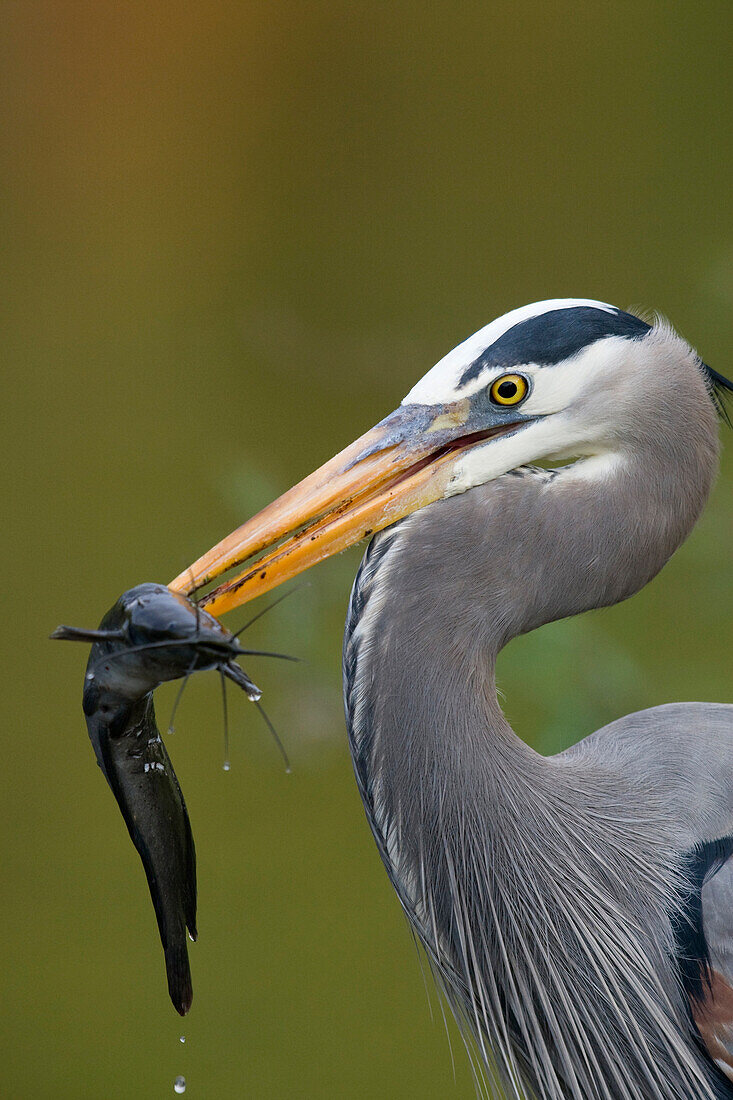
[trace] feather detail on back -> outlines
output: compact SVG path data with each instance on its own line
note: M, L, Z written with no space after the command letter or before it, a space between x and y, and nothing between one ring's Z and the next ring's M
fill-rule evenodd
M373 540L354 584L344 646L345 707L357 781L382 858L411 925L456 1016L471 1055L479 1095L524 1100L711 1100L722 1095L700 1055L676 968L673 915L681 912L692 885L671 837L659 832L660 809L640 790L617 802L601 770L588 788L588 769L578 761L543 760L517 741L527 782L518 786L504 781L515 743L502 740L487 773L477 778L480 758L469 751L441 759L440 773L430 767L428 744L418 806L404 803L385 769L380 729L371 705L373 693L371 652L385 641L380 631L388 580L400 557L402 536L413 520L405 520ZM457 783L465 796L459 801L448 796ZM470 785L460 773L466 766L472 771Z

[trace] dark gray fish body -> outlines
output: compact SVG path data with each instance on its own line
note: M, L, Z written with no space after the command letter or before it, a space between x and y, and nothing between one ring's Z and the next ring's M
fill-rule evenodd
M89 735L100 766L116 798L132 840L142 860L155 910L165 957L169 991L174 1006L182 1016L190 1009L193 995L185 931L196 939L196 863L194 841L182 792L156 724L152 692L161 682L182 678L196 671L215 668L240 685L252 699L259 699L259 690L234 660L241 651L238 641L214 618L162 585L144 584L127 591L108 612L96 632L60 627L52 637L93 642L86 672L83 706Z
M86 689L84 701L88 731L101 767L116 798L132 840L142 860L155 910L164 953L170 997L177 1011L184 1016L190 1008L193 994L186 940L186 928L196 940L196 862L194 841L184 799L171 762L158 731L151 692L133 702L123 700L112 705L105 694Z

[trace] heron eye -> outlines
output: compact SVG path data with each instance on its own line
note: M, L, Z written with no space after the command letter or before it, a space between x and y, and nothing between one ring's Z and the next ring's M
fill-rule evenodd
M516 374L507 374L496 379L490 386L489 395L492 402L504 406L516 405L523 400L528 391L528 382L523 376Z

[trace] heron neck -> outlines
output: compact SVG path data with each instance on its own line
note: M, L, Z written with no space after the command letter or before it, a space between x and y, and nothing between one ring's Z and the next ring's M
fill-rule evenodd
M716 468L713 445L679 457L639 456L549 476L519 472L425 510L377 537L367 553L353 590L344 648L345 703L355 772L368 816L390 878L455 1007L483 1043L486 1037L507 1083L527 1079L531 1093L549 1098L639 1096L679 1100L713 1096L705 1082L707 1072L689 1035L676 973L669 910L677 869L662 839L665 824L639 804L629 816L628 798L611 775L556 758L542 758L513 733L498 704L493 676L497 654L510 639L543 623L627 598L655 574L689 532L701 510ZM647 1058L641 1046L597 1042L598 1021L618 1035L628 1022L659 1041L654 1057ZM558 1036L556 1005L575 1023L562 1034L570 1053L566 1059L547 1036Z
M521 470L429 507L378 536L367 554L354 587L344 649L345 699L359 781L398 803L407 790L427 798L454 768L456 782L478 770L490 776L503 764L522 775L536 755L510 730L496 699L494 671L497 654L511 639L548 622L621 601L639 590L656 574L689 533L703 508L715 473L717 456L715 438L705 432L680 448L678 436L671 432L667 442L656 440L653 448L583 461L561 471ZM459 785L453 793L456 800L465 796Z

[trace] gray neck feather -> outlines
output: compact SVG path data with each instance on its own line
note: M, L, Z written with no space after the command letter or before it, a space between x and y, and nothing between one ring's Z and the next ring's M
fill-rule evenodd
M622 600L647 584L688 534L703 508L716 468L716 424L701 383L688 399L657 411L657 432L619 443L618 460L601 469L580 463L553 474L522 470L425 509L374 539L355 581L344 646L345 702L356 775L372 828L398 894L473 1049L478 1090L493 1096L497 1073L507 1096L573 1100L689 1100L715 1096L695 1044L673 961L671 917L685 889L666 809L620 783L586 756L541 757L514 734L498 706L493 675L497 653L510 639L549 621Z

